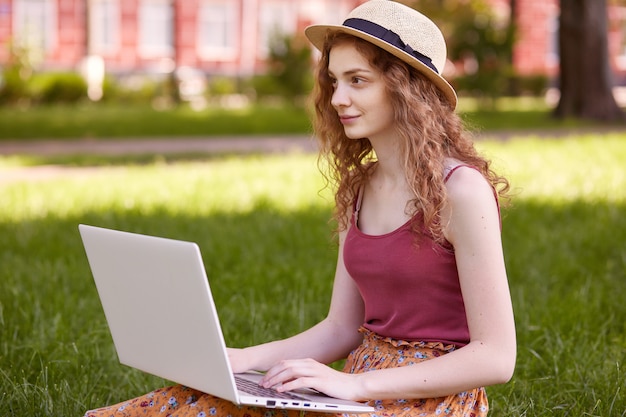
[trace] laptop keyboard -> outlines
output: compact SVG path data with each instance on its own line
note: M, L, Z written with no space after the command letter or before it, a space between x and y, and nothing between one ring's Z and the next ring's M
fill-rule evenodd
M264 397L284 399L301 399L303 398L293 394L280 392L276 391L275 389L263 387L254 382L235 376L235 381L238 389L249 394L257 396Z

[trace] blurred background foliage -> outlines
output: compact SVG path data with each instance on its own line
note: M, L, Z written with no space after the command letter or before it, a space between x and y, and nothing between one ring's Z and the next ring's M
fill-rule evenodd
M425 1L414 0L405 2L419 9L431 17L441 28L448 43L449 60L454 63L454 70L447 76L460 95L478 98L486 105L490 105L495 97L525 95L538 96L544 93L548 84L547 76L520 76L514 72L511 63L512 48L515 40L515 28L507 16L497 16L484 0L447 0ZM201 74L207 83L201 97L204 102L224 105L224 97L239 96L239 102L250 103L280 101L301 105L305 102L300 99L310 91L312 84L312 49L302 34L294 36L276 33L270 40L267 73L245 78ZM11 60L3 69L0 78L0 105L19 105L25 107L42 104L61 103L79 103L87 100L86 83L78 73L43 73L35 71L29 51L9 45ZM162 102L165 97L171 105L179 103L180 95L171 77L135 74L123 77L118 77L108 74L104 83L102 101L128 103Z
M523 76L515 73L512 64L512 54L516 33L516 29L510 17L497 15L489 4L483 0L448 0L426 1L414 0L408 4L422 11L433 19L441 29L447 41L449 60L454 63L454 72L449 78L459 94L482 99L484 104L490 105L497 96L518 96L523 95L538 96L544 94L548 84L548 77L544 75Z

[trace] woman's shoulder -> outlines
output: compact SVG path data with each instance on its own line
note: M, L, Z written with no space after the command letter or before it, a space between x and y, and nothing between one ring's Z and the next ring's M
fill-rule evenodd
M452 176L455 172L463 168L471 170L478 171L475 167L471 165L454 158L446 158L444 161L444 182L448 183L448 181Z
M468 225L475 224L479 221L493 218L495 222L499 217L499 205L494 188L478 169L470 166L461 164L453 167L450 171L449 177L445 184L446 190L446 203L442 212L442 223L448 225L444 231L444 236L454 245L458 244L457 237L453 236L455 229L467 229ZM451 223L457 225L450 228Z
M452 202L468 202L468 200L473 200L482 196L489 196L493 197L493 190L489 182L477 168L454 159L448 159L444 168L444 175L448 199Z

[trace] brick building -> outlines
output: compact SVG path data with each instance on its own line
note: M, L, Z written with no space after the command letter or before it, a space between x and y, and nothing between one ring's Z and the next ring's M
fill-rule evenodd
M307 24L322 22L339 22L351 9L365 0L0 0L0 66L9 59L9 44L15 42L26 46L38 68L46 70L75 70L87 56L100 56L108 73L123 73L165 71L173 67L191 67L208 74L247 75L263 71L269 37L275 31L286 33L300 33ZM557 33L559 8L557 0L517 0L517 20L519 25L518 40L513 51L514 68L521 75L540 74L554 76L558 71ZM621 83L626 77L626 7L611 6L609 10L610 22L609 45L613 69ZM509 0L489 0L495 12L508 20Z
M0 64L8 59L8 43L17 41L27 46L40 66L46 69L74 69L88 55L97 55L103 58L109 72L149 71L170 65L193 67L209 73L249 74L261 71L267 52L268 39L274 31L293 33L312 23L322 21L335 21L358 4L358 0L97 0L0 0Z

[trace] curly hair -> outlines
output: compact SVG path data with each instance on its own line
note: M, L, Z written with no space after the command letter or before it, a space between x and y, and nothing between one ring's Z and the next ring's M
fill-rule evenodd
M369 177L376 155L368 138L348 139L336 111L331 104L333 84L328 72L330 49L340 43L348 43L354 46L382 76L393 111L397 131L401 138L401 149L406 179L414 196L407 208L407 213L412 216L420 212L422 221L412 223L412 232L419 236L426 231L438 242L444 241L440 213L446 202L446 194L444 166L445 158L454 158L479 170L501 197L505 196L509 187L508 181L490 168L490 162L477 152L470 134L464 127L462 121L437 87L414 68L380 48L359 38L340 32L330 32L326 38L317 69L317 81L312 95L315 113L313 120L313 125L320 148L318 164L327 182L335 191L335 217L338 232L348 228L349 213L359 190Z

